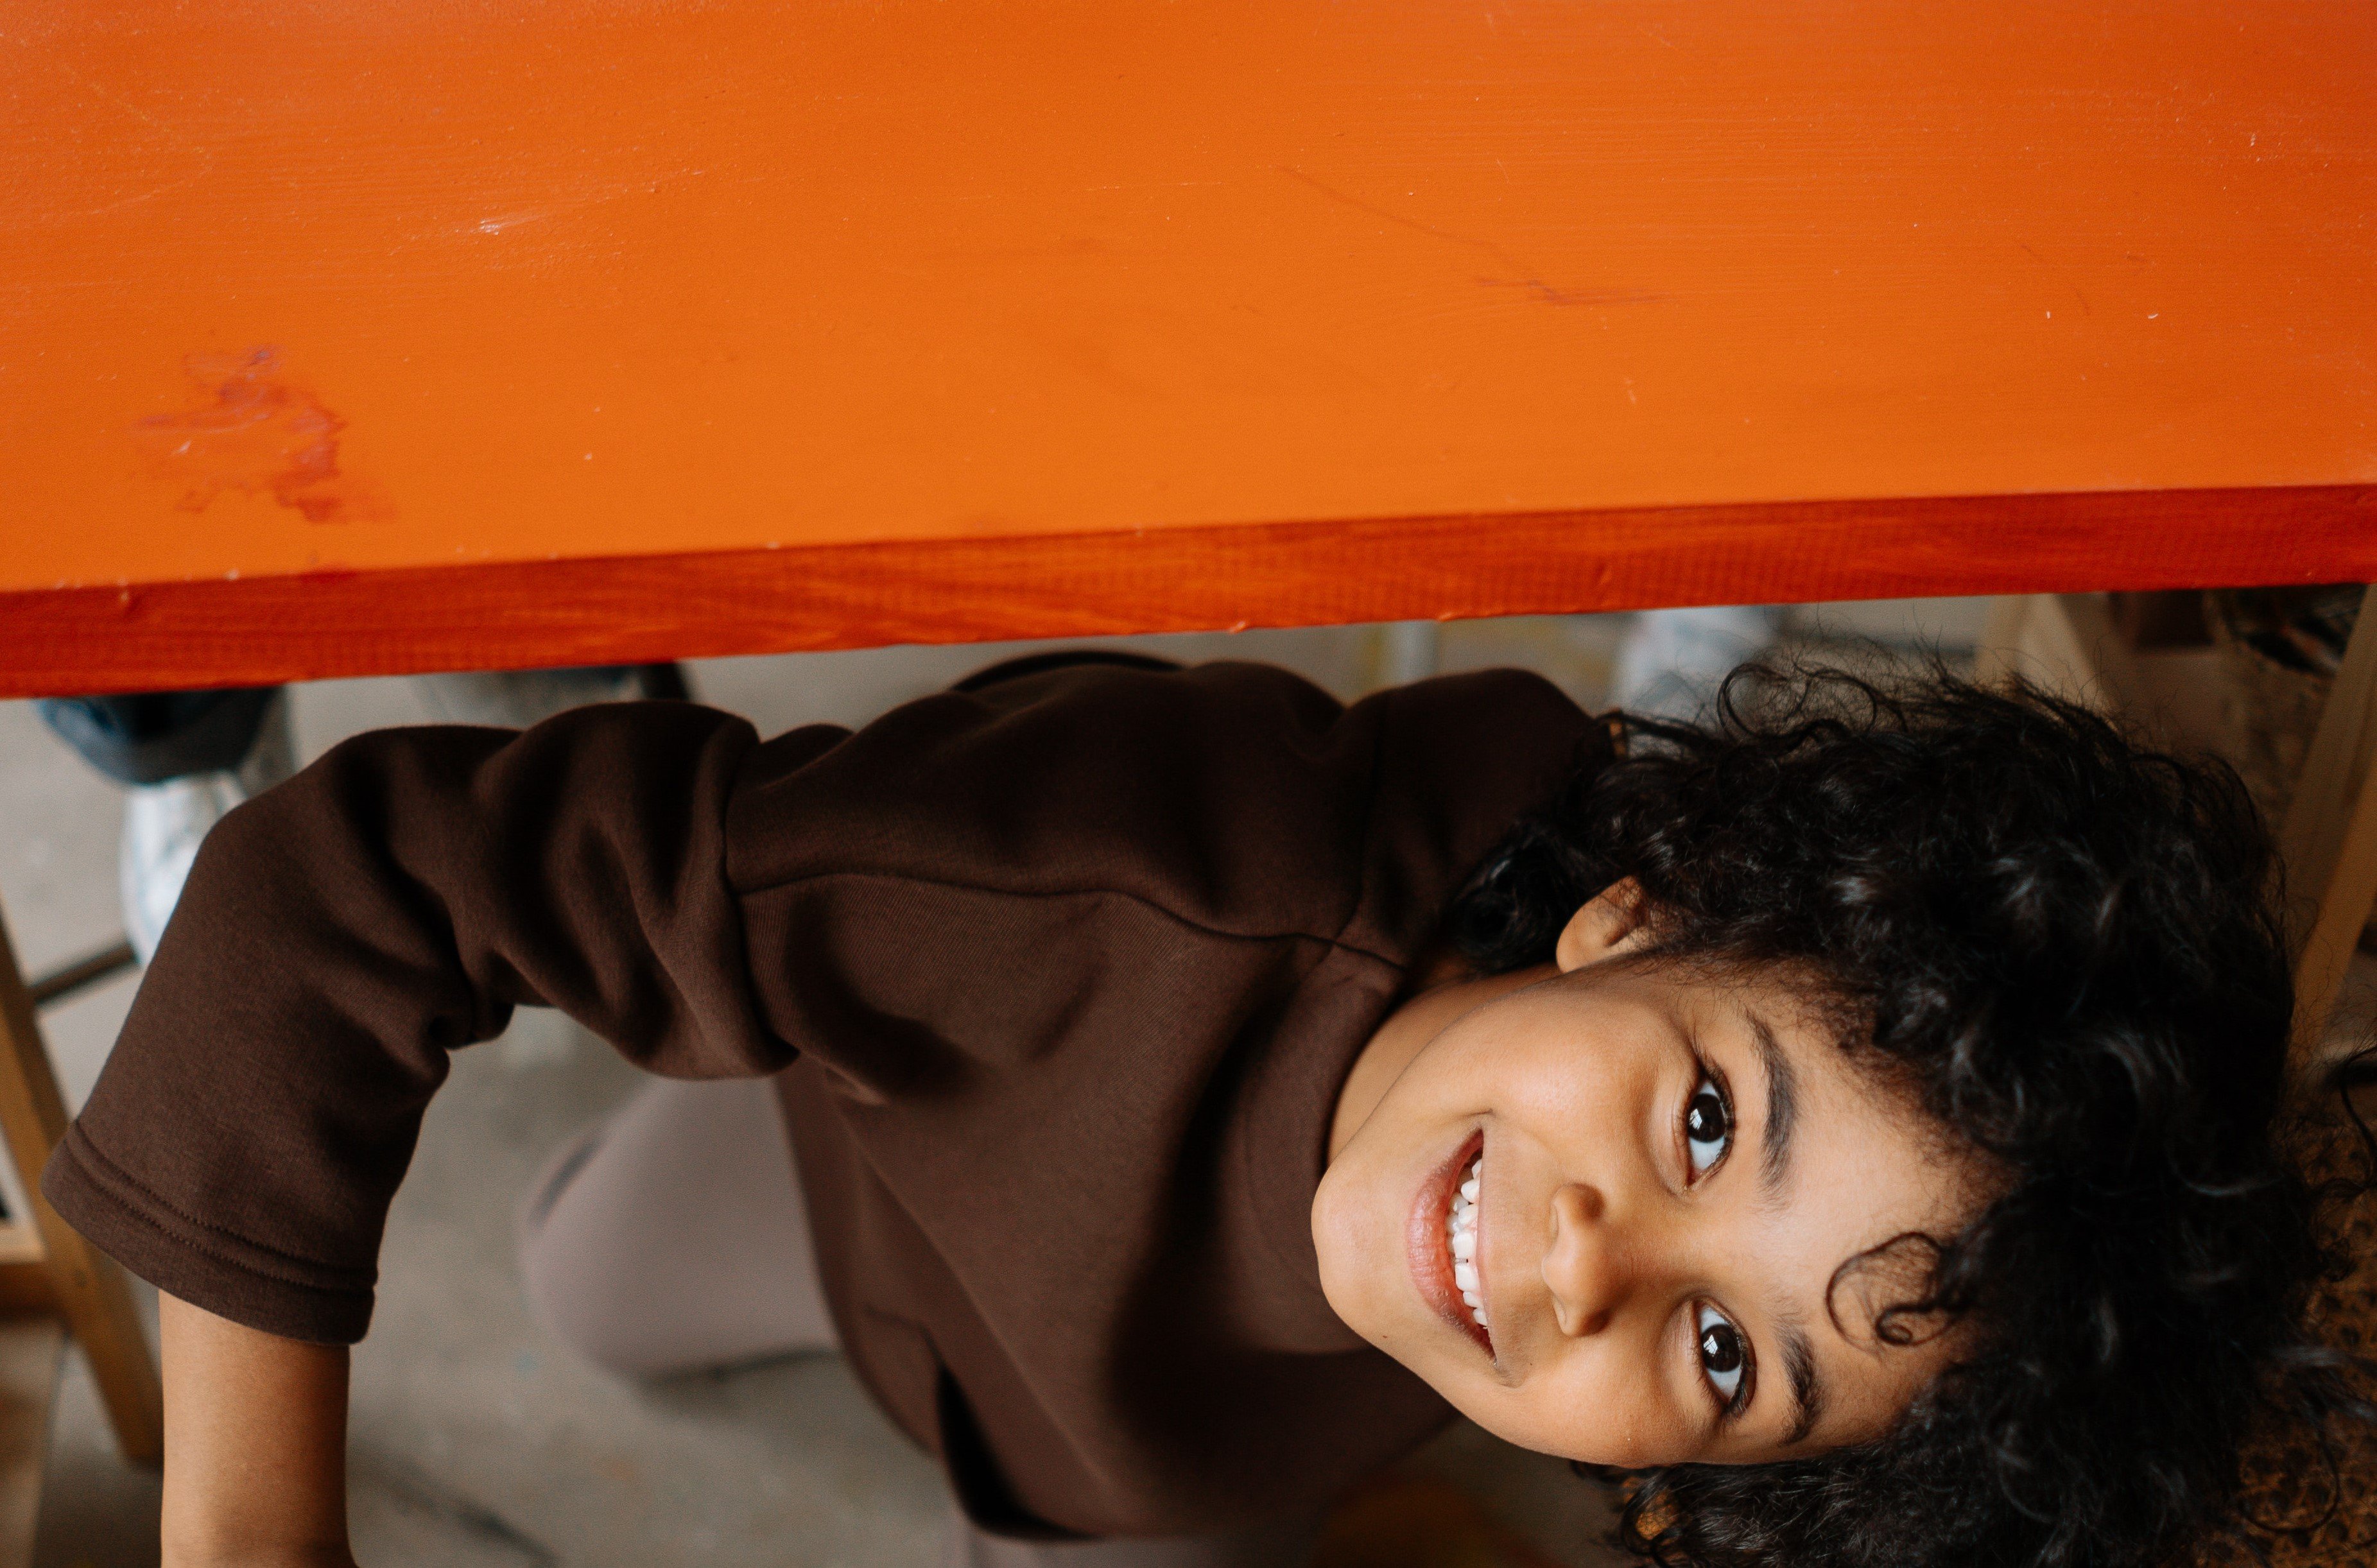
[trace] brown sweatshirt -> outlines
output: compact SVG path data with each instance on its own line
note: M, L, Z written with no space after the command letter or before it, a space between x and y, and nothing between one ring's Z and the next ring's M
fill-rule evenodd
M1606 733L1545 681L1508 670L1432 680L1347 706L1281 670L1225 663L1177 673L1081 666L913 701L857 731L811 725L762 744L745 720L685 703L579 709L524 732L441 726L363 735L229 817L209 835L101 1082L45 1172L44 1191L67 1220L145 1279L219 1315L297 1339L350 1343L366 1331L384 1216L452 1049L498 1035L517 1004L557 1006L649 1071L683 1077L780 1074L829 1296L848 1356L891 1418L942 1459L968 1512L991 1529L1109 1535L1196 1532L1317 1504L1427 1436L1450 1413L1428 1389L1337 1321L1322 1298L1308 1221L1336 1092L1469 870L1516 815L1608 753Z

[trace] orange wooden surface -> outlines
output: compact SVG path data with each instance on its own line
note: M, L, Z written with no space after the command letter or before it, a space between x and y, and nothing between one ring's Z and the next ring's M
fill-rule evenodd
M665 5L632 0L419 0L401 6L0 0L0 691L55 690L923 639L1675 602L2377 576L2377 6L2350 0L1786 4L1254 0ZM2220 490L2286 492L2254 513Z

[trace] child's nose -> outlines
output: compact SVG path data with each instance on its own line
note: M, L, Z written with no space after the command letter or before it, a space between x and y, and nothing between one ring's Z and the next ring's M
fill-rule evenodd
M1602 1333L1636 1284L1623 1239L1608 1222L1606 1201L1597 1188L1573 1182L1558 1189L1552 1200L1553 1235L1543 1258L1542 1273L1561 1333L1580 1337Z

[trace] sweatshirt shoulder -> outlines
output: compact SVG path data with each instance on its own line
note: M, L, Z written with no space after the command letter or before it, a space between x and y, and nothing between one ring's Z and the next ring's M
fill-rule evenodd
M764 745L747 760L735 807L733 881L747 896L827 878L925 881L1022 894L1121 893L1224 931L1269 934L1330 918L1325 909L1358 860L1361 818L1375 760L1377 715L1359 714L1301 676L1260 664L1224 663L1172 672L1084 664L1017 678L975 692L944 692L906 703L854 732L797 731Z
M1082 665L909 702L855 732L798 731L760 747L747 762L735 809L733 881L747 896L823 878L919 880L1022 894L1121 893L1224 933L1332 935L1349 918L1373 868L1383 808L1392 848L1435 861L1466 853L1481 813L1499 826L1554 781L1591 723L1551 684L1525 672L1499 670L1439 678L1344 703L1303 677L1268 665L1226 662L1171 672Z
M1377 780L1365 846L1364 896L1344 940L1373 951L1409 955L1432 937L1446 904L1487 855L1523 815L1545 805L1578 772L1607 765L1612 754L1608 730L1550 682L1529 671L1496 668L1426 680L1367 700L1382 707Z

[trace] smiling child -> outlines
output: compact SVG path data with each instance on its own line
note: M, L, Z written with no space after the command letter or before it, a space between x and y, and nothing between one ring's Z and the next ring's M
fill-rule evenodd
M835 1345L893 1420L941 1460L963 1514L957 1560L978 1564L1248 1564L1290 1561L1320 1510L1459 1413L1528 1448L1637 1473L1624 1538L1671 1563L2145 1565L2230 1523L2241 1434L2264 1402L2321 1420L2345 1404L2336 1369L2304 1339L2303 1294L2324 1265L2311 1191L2277 1145L2290 999L2264 834L2230 773L2144 752L2082 709L1932 679L1891 691L1827 676L1750 677L1708 731L1590 718L1541 679L1508 670L1428 681L1344 706L1287 673L1230 663L1176 672L1099 662L998 671L852 731L814 725L763 743L741 719L684 703L582 709L521 733L444 727L362 736L231 816L209 836L115 1051L43 1184L69 1221L165 1292L168 1563L343 1562L344 1352L367 1328L381 1226L450 1051L501 1033L515 1005L557 1006L664 1079L556 1162L524 1216L529 1290L555 1329L602 1361L643 1373Z

